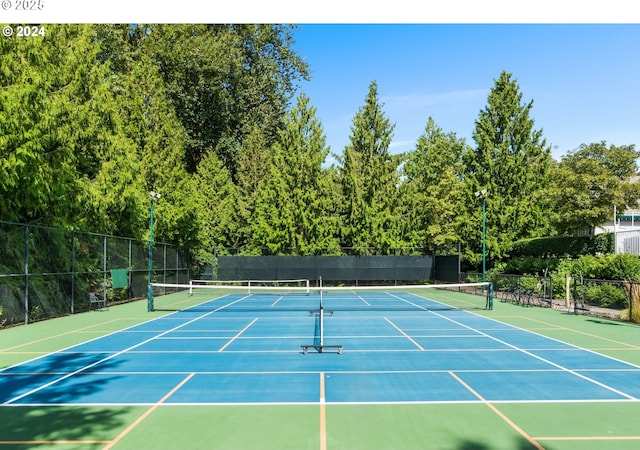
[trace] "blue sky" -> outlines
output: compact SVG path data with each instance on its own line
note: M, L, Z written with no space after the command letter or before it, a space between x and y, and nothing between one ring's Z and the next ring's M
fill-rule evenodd
M309 96L321 122L332 152L340 155L348 141L352 119L364 102L370 83L375 79L386 116L396 125L391 152L412 150L430 115L445 132L454 132L473 146L472 133L478 114L486 105L489 92L502 71L511 72L520 87L524 102L534 101L531 117L535 120L535 129L541 129L556 159L584 144L605 140L608 144L640 146L640 25L626 24L385 24L298 24L295 34L295 50L310 65L312 81L301 83L300 91Z

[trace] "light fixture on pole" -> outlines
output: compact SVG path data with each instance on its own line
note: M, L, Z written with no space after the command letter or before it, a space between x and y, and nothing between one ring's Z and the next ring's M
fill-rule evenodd
M149 242L149 262L148 285L148 312L153 311L153 293L152 289L153 271L153 248L154 242L153 235L154 213L154 204L161 196L160 194L150 190L149 197L150 195L150 222L149 229L150 227Z
M475 192L474 195L482 198L482 281L485 282L486 280L486 200L487 190L483 188L483 190Z

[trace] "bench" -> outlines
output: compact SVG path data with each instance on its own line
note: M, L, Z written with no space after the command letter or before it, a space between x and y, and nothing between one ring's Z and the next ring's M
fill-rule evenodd
M88 295L89 300L90 304L90 309L97 310L108 309L105 297L101 295L96 292L89 292Z

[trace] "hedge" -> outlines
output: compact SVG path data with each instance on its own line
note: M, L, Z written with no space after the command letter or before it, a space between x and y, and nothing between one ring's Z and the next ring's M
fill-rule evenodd
M545 237L522 240L515 242L510 253L510 257L529 257L568 256L575 257L581 255L609 254L614 252L614 233L604 233L597 235L593 238L582 236L577 237L563 236Z

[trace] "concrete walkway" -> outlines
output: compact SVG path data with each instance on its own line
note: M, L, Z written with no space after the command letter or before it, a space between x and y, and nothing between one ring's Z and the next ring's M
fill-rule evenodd
M587 305L586 309L582 310L578 309L578 314L588 315L596 317L609 318L609 319L620 320L621 312L620 310L599 307ZM551 308L572 313L575 311L574 308L573 301L569 301L569 303L563 300L553 300Z

